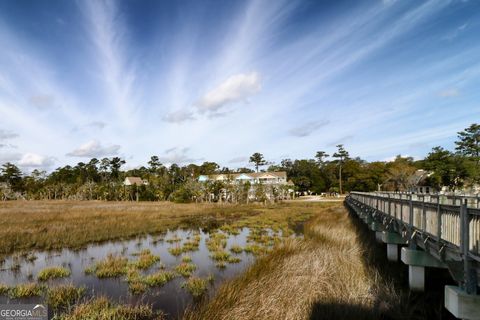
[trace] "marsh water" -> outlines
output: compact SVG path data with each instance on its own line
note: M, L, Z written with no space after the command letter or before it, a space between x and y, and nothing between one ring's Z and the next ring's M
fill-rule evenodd
M144 236L122 241L112 241L99 244L92 244L81 250L39 251L32 252L36 259L30 259L26 256L14 255L7 257L0 267L0 284L13 285L23 283L36 282L37 274L46 267L62 266L71 270L71 275L65 278L48 280L46 284L50 286L71 283L79 287L86 287L86 298L105 296L116 302L134 305L141 303L151 305L154 310L161 310L166 313L169 318L178 318L193 301L192 296L181 286L185 279L179 276L168 282L164 286L151 288L144 293L136 295L130 293L125 277L111 278L99 278L94 274L86 274L85 269L110 254L114 254L134 259L136 254L142 250L149 249L151 253L160 257L160 261L147 270L145 275L159 270L159 265L164 265L166 270L171 270L182 261L182 256L174 256L168 252L168 248L185 242L195 231L201 235L199 250L188 253L197 268L192 275L205 278L210 275L214 275L214 280L207 293L211 295L222 282L237 275L246 269L254 260L256 256L244 252L234 255L242 260L238 263L228 263L226 268L220 269L216 267L215 262L209 256L209 251L206 245L206 241L209 237L209 233L199 230L171 230L161 235ZM233 245L246 246L247 238L250 230L243 227L238 235L228 235L226 251ZM0 303L37 302L43 302L41 297L35 297L19 300L1 296ZM164 240L175 237L183 239L175 245Z

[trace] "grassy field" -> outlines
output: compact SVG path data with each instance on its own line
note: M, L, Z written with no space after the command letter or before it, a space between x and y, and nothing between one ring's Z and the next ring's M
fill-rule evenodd
M333 204L295 202L270 206L252 205L185 204L176 204L168 202L141 202L137 203L125 202L68 201L9 201L0 203L0 255L36 249L80 248L89 243L118 239L128 238L143 234L153 234L165 231L169 228L184 227L198 227L213 228L221 226L226 223L237 223L237 226L259 225L272 225L276 227L283 228L299 220L304 220L317 212L318 208L328 206Z

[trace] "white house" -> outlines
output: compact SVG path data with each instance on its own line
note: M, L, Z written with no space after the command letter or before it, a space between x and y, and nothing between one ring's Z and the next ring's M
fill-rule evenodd
M202 182L213 181L221 181L226 182L232 184L237 184L241 183L250 182L251 184L258 183L273 185L287 185L288 182L286 172L282 171L277 172L265 172L243 173L227 173L223 174L203 175L199 176L198 181Z

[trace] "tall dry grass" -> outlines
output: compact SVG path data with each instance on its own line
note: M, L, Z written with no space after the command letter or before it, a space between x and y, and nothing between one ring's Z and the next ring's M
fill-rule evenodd
M338 204L321 210L305 227L305 239L290 239L279 246L270 254L260 259L241 276L224 284L212 299L186 312L185 319L191 320L202 319L368 319L380 318L382 314L387 314L392 308L397 297L394 290L379 280L377 273L365 264L364 252L353 225L342 205Z
M9 201L0 203L0 256L18 251L34 249L42 249L79 248L91 243L117 239L128 238L143 234L153 234L162 232L170 228L185 227L219 227L225 223L237 221L253 222L275 220L282 221L288 219L301 219L309 214L313 214L321 204L312 204L300 202L267 206L256 205L200 204L179 204L168 202L112 202L90 201Z

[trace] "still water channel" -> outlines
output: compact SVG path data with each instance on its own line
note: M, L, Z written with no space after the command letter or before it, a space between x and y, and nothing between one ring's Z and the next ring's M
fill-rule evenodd
M182 315L186 307L193 302L192 296L181 286L186 278L179 276L168 282L163 287L151 287L144 293L135 295L130 292L125 277L99 279L95 274L86 275L85 270L97 261L104 259L109 254L120 255L132 260L136 258L135 254L145 249L149 249L151 253L160 257L160 261L142 273L148 274L158 271L161 265L165 265L165 270L171 270L181 262L182 256L173 256L167 249L173 246L180 245L195 232L200 233L201 237L199 250L187 253L197 267L192 276L205 278L212 274L215 280L208 290L208 294L212 294L219 285L227 279L234 277L246 269L255 259L254 255L243 252L236 254L230 253L242 260L238 263L228 263L226 268L219 269L211 258L206 243L209 237L209 233L199 230L171 230L162 235L139 237L123 241L112 241L99 244L92 244L81 250L39 251L33 252L36 259L32 261L23 256L14 255L6 258L0 267L0 283L11 286L22 283L35 282L39 272L46 267L63 266L71 271L70 277L49 280L45 283L49 286L72 283L76 286L86 288L85 299L104 295L115 302L134 305L139 303L152 305L154 310L161 310L166 313L169 318L177 318ZM226 248L228 252L232 245L246 246L249 228L241 228L239 235L228 235ZM24 299L11 299L5 296L0 296L0 303L43 302L41 297L35 297ZM175 237L182 238L181 242L175 244L169 243L164 240Z

